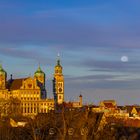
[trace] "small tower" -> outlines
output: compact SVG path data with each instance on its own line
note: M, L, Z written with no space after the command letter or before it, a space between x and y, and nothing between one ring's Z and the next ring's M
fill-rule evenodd
M64 101L64 78L62 70L63 70L63 69L60 63L60 59L58 55L57 63L54 69L55 72L54 73L55 84L53 85L56 87L52 88L56 90L55 91L56 97L53 98L57 99L57 103L60 104L62 104Z
M47 92L45 88L45 73L41 70L40 65L37 70L34 74L34 77L37 81L37 85L40 87L41 91L41 98L43 99L47 98Z
M0 65L0 89L5 89L6 88L6 84L7 74L5 70L3 68L1 64Z
M42 84L43 87L45 87L45 73L41 70L40 65L37 70L34 74L34 76L39 83Z
M79 100L80 106L82 107L83 102L82 95L80 93Z

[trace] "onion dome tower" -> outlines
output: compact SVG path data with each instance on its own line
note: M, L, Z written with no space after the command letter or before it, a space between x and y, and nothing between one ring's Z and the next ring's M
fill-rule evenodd
M3 68L1 64L0 65L0 89L5 89L6 87L7 72L3 69Z
M42 99L46 99L47 97L47 92L45 88L45 74L42 70L40 66L39 64L39 66L35 73L34 72L34 77L37 81L37 85L40 87L41 91L41 97Z
M43 86L44 88L45 86L45 73L42 71L40 65L34 74L34 76L38 82L40 82Z

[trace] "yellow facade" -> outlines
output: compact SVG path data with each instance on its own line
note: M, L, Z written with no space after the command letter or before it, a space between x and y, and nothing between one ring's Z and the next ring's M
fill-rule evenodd
M23 78L19 79L13 79L11 74L11 77L8 81L7 78L7 74L5 70L3 69L1 65L0 66L0 106L2 106L8 102L10 98L20 101L20 105L18 105L20 109L22 114L25 115L33 116L39 113L46 113L50 110L54 110L55 100L56 102L55 97L57 98L57 102L58 104L62 104L64 101L64 77L62 71L63 68L62 67L60 64L60 60L58 58L57 63L57 64L55 67L54 77L55 81L55 88L56 96L54 96L54 99L48 99L47 96L47 91L45 87L45 79L46 81L45 73L41 70L40 65L34 74L34 76L32 77Z
M30 77L18 79L13 79L11 75L11 79L7 81L7 74L2 67L1 65L0 67L0 105L3 106L11 97L14 99L18 99L20 102L20 108L21 112L23 115L32 116L36 115L39 113L46 113L50 110L54 110L54 99L47 99L47 93L45 87L45 73L41 70L40 66L36 72L35 71L34 77ZM2 103L3 100L3 105ZM5 107L6 108L7 104Z
M133 114L137 115L138 113L135 107L133 107L131 113L132 114Z
M1 65L0 66L0 89L5 90L6 88L6 82L7 74L4 69L3 69Z

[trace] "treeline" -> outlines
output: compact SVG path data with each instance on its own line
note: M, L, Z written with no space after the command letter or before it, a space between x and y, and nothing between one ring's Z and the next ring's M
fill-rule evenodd
M86 108L76 109L66 109L62 108L61 111L50 111L49 113L45 114L38 114L35 118L25 117L21 116L21 114L14 115L12 114L8 116L4 117L1 118L0 123L0 140L139 140L139 134L140 130L137 128L126 128L121 124L117 123L117 124L109 122L106 122L106 120L103 113L95 113L90 110ZM10 118L11 118L17 122L20 121L28 122L27 123L25 127L12 127L10 124Z
M59 112L52 111L47 114L39 114L34 118L33 119L28 117L26 118L21 116L10 116L4 117L1 119L0 126L0 140L52 140L50 139L57 140L77 140L81 139L86 140L95 139L95 134L97 130L103 115L102 113L94 113L86 109L81 109L67 110L63 109L61 110L63 111ZM10 118L12 117L13 120L18 121L22 120L23 121L27 122L26 126L24 127L11 127L10 122Z

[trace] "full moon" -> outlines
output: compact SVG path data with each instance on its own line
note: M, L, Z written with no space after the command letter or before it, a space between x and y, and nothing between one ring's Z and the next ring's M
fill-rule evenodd
M121 59L122 62L128 62L128 57L126 56L122 56Z

